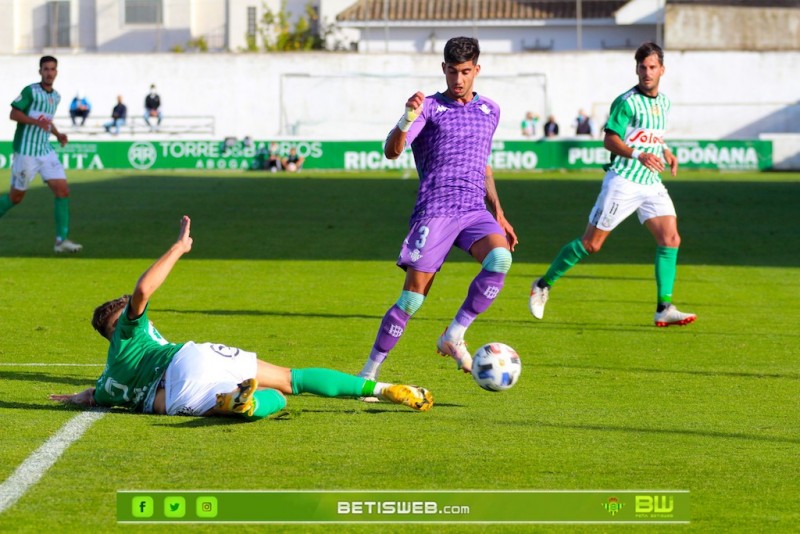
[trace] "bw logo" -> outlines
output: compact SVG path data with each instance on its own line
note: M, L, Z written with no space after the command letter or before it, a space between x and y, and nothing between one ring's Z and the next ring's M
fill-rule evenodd
M674 509L674 501L672 496L662 495L655 495L651 496L647 495L637 495L635 498L635 509L636 513L671 513Z

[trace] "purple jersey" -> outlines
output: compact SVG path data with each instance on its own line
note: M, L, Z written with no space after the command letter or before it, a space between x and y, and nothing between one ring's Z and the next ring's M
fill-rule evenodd
M412 222L422 217L454 216L476 210L485 210L485 171L491 151L492 139L499 122L500 108L495 102L475 94L473 100L463 105L439 93L425 98L422 112L412 125L407 134L406 143L412 147L420 182L420 186L414 210L411 217Z

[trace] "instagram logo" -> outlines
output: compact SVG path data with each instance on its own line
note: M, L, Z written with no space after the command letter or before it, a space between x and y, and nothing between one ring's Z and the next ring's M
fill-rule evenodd
M216 497L210 496L198 496L196 502L196 514L198 518L213 518L217 516L218 512L218 502Z

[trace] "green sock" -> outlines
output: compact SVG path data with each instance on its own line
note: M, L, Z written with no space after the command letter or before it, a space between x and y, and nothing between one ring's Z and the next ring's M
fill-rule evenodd
M577 238L563 246L557 256L550 266L543 278L546 283L552 285L570 269L576 264L589 255L582 243L580 238Z
M62 240L67 239L69 231L69 198L58 198L57 196L54 200L54 209L56 232L57 239Z
M256 391L253 395L254 411L252 415L242 415L246 420L253 421L263 419L283 409L286 405L286 398L276 390L272 389L262 389Z
M5 194L0 197L0 218L9 210L15 205L11 200L9 194Z
M326 397L350 397L371 396L376 383L363 378L333 370L321 368L291 369L292 390L293 394L308 393Z
M677 267L678 248L658 246L655 259L655 279L656 277L658 303L670 303L672 300L672 296Z

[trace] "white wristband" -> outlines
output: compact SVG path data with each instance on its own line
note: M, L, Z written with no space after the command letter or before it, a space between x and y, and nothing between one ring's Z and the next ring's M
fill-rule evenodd
M397 124L398 129L403 132L408 132L411 126L415 121L418 117L422 110L421 105L416 111L408 107L405 108L405 112L401 117Z
M640 150L636 149L634 149L631 154L631 159L633 159L638 160L640 156L642 153Z
M401 131L404 132L408 132L410 128L414 121L414 120L409 121L406 117L405 115L401 117L397 124L397 128Z

